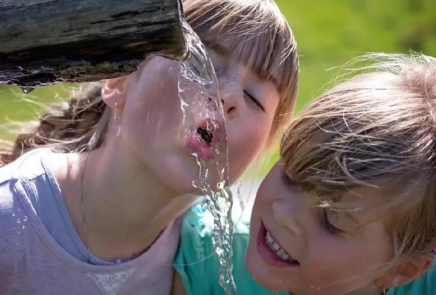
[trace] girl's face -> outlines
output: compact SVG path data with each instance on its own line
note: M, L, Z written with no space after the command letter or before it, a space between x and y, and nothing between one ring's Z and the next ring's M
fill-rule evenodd
M267 288L276 291L286 291L296 294L379 294L373 292L382 287L381 279L382 273L381 267L392 257L390 240L382 220L369 210L341 212L321 208L315 197L300 190L284 172L284 165L278 162L263 181L258 191L252 212L249 243L246 255L247 267L256 281ZM368 199L384 197L382 192L367 188L360 190L355 190L344 195L340 200L353 208L363 208Z
M198 179L199 169L194 153L204 160L209 161L208 146L197 137L187 133L183 125L183 115L178 94L178 62L160 57L154 57L147 62L130 84L123 110L120 114L121 134L115 140L119 142L119 150L131 154L137 164L141 164L167 187L179 193L194 193L193 181ZM268 138L279 101L279 94L274 84L260 79L253 71L236 60L228 52L225 44L208 50L218 77L219 95L223 103L227 136L230 184L238 179L261 150ZM197 128L193 128L194 133L199 126L205 128L208 118L199 116L196 119ZM212 172L208 179L212 184L220 179ZM224 144L224 141L212 141L212 145ZM222 128L224 122L213 122ZM214 138L222 137L222 134L213 134Z

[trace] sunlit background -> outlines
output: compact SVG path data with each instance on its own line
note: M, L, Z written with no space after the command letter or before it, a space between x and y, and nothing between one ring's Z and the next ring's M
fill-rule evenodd
M436 56L436 0L277 0L283 13L287 18L296 36L300 54L301 76L297 110L301 109L308 101L321 92L337 73L335 70L326 71L330 68L341 65L360 54L375 51L407 53L411 50L431 55ZM64 84L38 89L29 94L23 94L19 88L10 86L0 85L0 126L9 120L18 121L22 120L37 119L38 115L44 108L44 104L68 98L68 92L71 85ZM277 150L261 169L254 169L259 176L263 175L277 158ZM11 139L7 135L7 130L0 129L0 139Z

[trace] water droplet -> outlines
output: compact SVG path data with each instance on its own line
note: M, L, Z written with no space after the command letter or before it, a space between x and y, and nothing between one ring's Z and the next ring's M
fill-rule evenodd
M28 219L28 217L26 216L25 217L24 215L23 220L25 223Z
M15 212L14 213L13 211L12 216L15 217Z
M18 246L18 242L16 242L15 245Z
M23 225L22 227L23 231L25 229L25 225Z
M19 87L22 89L23 93L28 94L34 90L35 88L36 87L28 86L22 86L24 87Z
M18 225L20 222L21 224L21 219L19 217L17 220Z
M320 290L320 287L318 287L311 285L312 290L313 289Z

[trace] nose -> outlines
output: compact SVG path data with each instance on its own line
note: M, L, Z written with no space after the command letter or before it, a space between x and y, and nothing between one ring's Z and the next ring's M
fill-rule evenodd
M234 117L240 110L242 106L243 96L243 92L242 87L238 81L233 81L231 82L222 80L219 87L220 89L219 93L224 112L227 117Z
M272 207L273 209L274 216L277 222L287 228L293 233L298 236L302 236L302 217L304 213L303 206L294 201L286 200L278 200L274 202Z

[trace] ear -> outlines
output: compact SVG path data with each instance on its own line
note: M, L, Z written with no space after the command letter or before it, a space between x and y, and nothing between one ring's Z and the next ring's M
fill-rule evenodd
M126 91L129 81L128 75L123 77L108 79L103 81L102 91L101 95L104 102L111 108L115 108L115 104L117 104L117 109L121 110L124 107L127 93Z
M406 258L400 261L389 273L385 275L384 282L379 283L387 288L390 288L399 286L404 285L409 283L423 274L424 274L433 263L434 259L433 255L417 255L417 256Z

